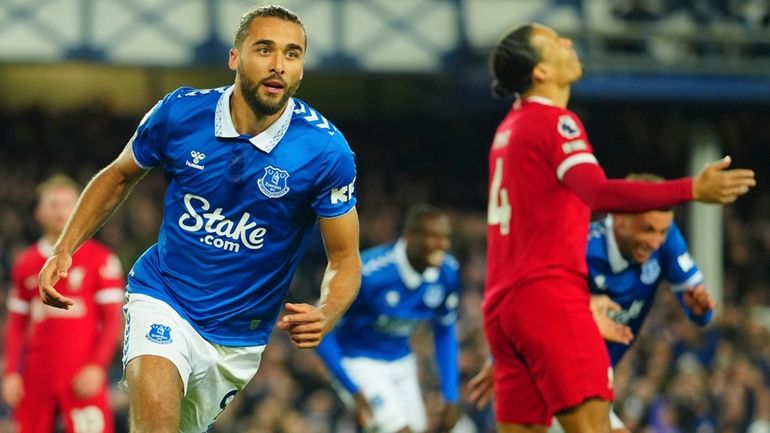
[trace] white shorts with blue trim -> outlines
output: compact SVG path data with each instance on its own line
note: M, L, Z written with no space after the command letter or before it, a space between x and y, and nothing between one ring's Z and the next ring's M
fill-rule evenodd
M123 368L134 358L144 355L154 355L168 359L176 366L184 385L184 398L182 402L179 433L204 433L239 390L244 388L257 372L265 346L239 347L228 347L209 342L197 333L191 325L166 303L150 296L139 294L129 294L124 310L126 321L123 355ZM120 385L125 391L128 387L124 379Z
M353 382L357 385L371 407L373 414L373 422L367 426L366 431L375 431L379 433L395 433L408 426L412 432L420 433L427 430L427 417L418 380L417 364L414 355L410 355L394 361L387 361L361 357L342 359L342 366Z

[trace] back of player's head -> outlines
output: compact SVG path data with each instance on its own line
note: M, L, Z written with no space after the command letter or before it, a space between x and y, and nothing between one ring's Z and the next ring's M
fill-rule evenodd
M413 234L424 230L424 222L427 218L446 217L446 214L440 209L434 206L427 204L419 204L409 208L404 219L402 233L406 235L409 234Z
M490 56L489 62L494 79L492 83L492 93L499 97L506 97L516 94L520 94L531 88L533 84L532 75L533 70L539 61L539 54L531 44L531 37L533 28L533 24L527 24L510 32L500 40Z
M276 18L297 24L305 35L305 44L307 47L307 38L305 29L303 24L296 14L282 6L274 5L268 5L266 6L256 7L249 10L241 17L240 24L233 37L233 48L239 49L241 45L248 35L250 26L252 21L257 18Z
M649 182L659 183L665 182L665 178L661 176L652 173L642 172L632 172L625 176L626 180ZM664 208L655 209L659 211L666 212L672 211L675 209L672 207L668 207Z
M80 185L74 180L68 176L61 174L57 174L50 177L36 186L36 193L38 201L48 192L54 189L61 188L69 188L80 194Z

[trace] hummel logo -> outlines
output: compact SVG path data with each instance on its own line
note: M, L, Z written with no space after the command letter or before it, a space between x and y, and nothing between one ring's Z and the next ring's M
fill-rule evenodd
M190 155L193 159L193 160L192 164L190 161L186 161L187 166L195 168L199 170L203 170L205 166L199 165L200 161L204 159L206 156L203 152L192 151L191 150Z
M202 160L205 159L205 154L196 151L192 151L191 154L191 155L194 159L194 163L197 164Z

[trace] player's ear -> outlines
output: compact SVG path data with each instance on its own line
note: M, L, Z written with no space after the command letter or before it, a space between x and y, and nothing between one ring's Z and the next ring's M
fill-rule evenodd
M549 70L547 66L542 63L538 63L533 69L532 76L533 82L543 82L548 78L549 74Z
M229 51L228 66L230 70L237 71L238 67L239 57L240 54L235 48L231 48Z

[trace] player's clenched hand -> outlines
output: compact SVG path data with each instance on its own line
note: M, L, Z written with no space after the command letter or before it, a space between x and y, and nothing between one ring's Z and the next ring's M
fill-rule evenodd
M21 375L17 373L11 373L3 377L2 384L2 400L11 408L15 408L24 396L24 390L23 381Z
M449 433L454 427L458 420L460 416L460 409L458 405L450 403L446 403L442 409L438 422L432 433Z
M755 176L753 170L745 169L737 169L727 170L731 163L731 158L727 156L720 160L707 164L704 168L693 180L693 199L701 202L725 204L734 202L739 196L747 193L751 187L756 186Z
M299 348L316 348L327 331L328 318L317 307L304 303L300 304L286 303L285 306L287 313L281 318L277 324L278 328L288 331L295 346Z
M102 388L106 379L106 371L101 366L94 364L87 364L77 372L72 381L71 386L76 397L83 399L92 397L98 393Z
M716 306L716 302L709 294L704 285L702 284L694 288L688 288L684 293L683 299L686 304L695 316L701 316L717 307Z
M470 390L469 399L472 403L475 403L478 409L482 409L490 403L494 396L494 366L491 361L488 360L480 372L469 381L468 385Z
M608 313L613 311L618 312L623 309L606 295L591 295L590 308L597 326L603 338L609 341L628 345L633 338L633 334L631 330L628 326L616 322L610 318Z
M73 300L62 295L53 287L60 279L67 277L68 270L72 263L71 255L61 253L52 255L48 258L38 276L38 282L40 295L43 302L48 305L59 308L66 309L73 305Z

